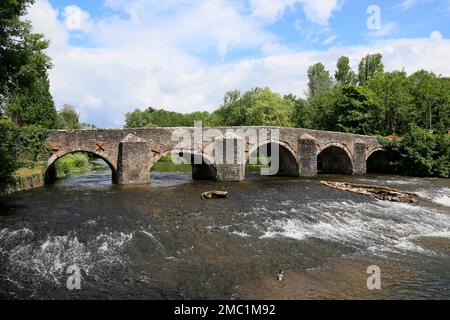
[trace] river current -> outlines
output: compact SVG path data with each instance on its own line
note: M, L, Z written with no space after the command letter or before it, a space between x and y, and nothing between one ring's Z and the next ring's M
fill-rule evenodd
M203 181L192 181L189 172L173 173L151 172L151 185L125 186L112 185L110 171L101 170L69 176L45 187L0 197L0 299L30 298L35 299L131 299L450 299L450 180L371 175L362 177L327 175L312 179L261 177L256 173L248 174L246 181L238 183ZM319 179L385 185L419 194L422 198L416 205L375 200L361 195L329 188L320 184ZM377 265L381 273L381 289L369 290L367 286L367 267ZM81 269L81 289L69 290L67 268L74 265ZM200 193L209 190L228 190L228 199L201 200ZM276 279L279 269L284 272L283 282Z

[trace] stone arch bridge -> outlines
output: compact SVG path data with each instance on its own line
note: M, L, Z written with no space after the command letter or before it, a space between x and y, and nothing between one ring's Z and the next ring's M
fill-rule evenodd
M150 179L149 170L160 158L172 152L176 152L184 156L188 155L195 160L192 173L194 179L220 179L226 181L242 181L245 177L245 165L251 155L262 148L279 149L279 168L275 174L288 176L309 177L314 176L319 172L344 173L362 175L367 173L367 163L377 163L376 157L384 152L376 137L344 133L295 128L267 127L219 127L207 128L187 127L185 128L160 128L85 130L65 130L51 131L47 139L51 147L52 154L48 161L46 176L47 182L55 177L54 163L59 158L67 154L81 151L91 153L101 158L108 164L112 171L113 182L121 184L148 183ZM246 133L255 132L271 132L263 138L248 139ZM217 154L213 146L223 146L222 161L218 161ZM180 145L180 140L173 137L180 136L180 131L188 141ZM206 135L209 139L202 139Z

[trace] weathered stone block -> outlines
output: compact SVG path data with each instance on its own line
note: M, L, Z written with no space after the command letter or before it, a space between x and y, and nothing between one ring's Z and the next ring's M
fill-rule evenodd
M353 163L353 173L357 175L364 175L367 173L366 158L366 149L367 151L366 145L363 141L359 140L358 140L354 142Z
M307 134L303 134L299 139L298 144L299 166L299 177L309 177L317 175L317 153L316 142L315 138Z

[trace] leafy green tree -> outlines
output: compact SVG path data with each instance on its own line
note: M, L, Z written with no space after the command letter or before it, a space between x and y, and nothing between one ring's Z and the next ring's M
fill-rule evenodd
M284 99L290 101L293 106L294 106L294 110L292 116L292 126L299 128L312 128L313 126L311 119L312 117L310 113L311 109L308 108L308 104L307 100L301 98L297 98L294 94L284 95Z
M410 87L410 82L405 72L403 71L394 71L387 73L379 73L375 75L368 81L367 86L375 93L383 111L383 118L382 123L378 123L377 129L379 129L379 133L386 135L393 135L402 134L407 129L408 125L417 121L417 110L414 109L412 102L413 97L412 97L409 89Z
M258 125L277 126L292 127L292 115L294 110L291 102L282 98L280 95L271 91L266 87L261 91L253 94L250 100L251 104L246 107L246 125Z
M309 67L308 72L308 78L309 80L308 85L309 93L309 97L313 97L315 95L319 93L324 92L332 88L333 84L332 77L331 79L329 72L325 68L325 66L321 63L317 63Z
M329 90L319 93L308 99L308 105L305 110L305 114L310 117L306 121L312 125L305 127L309 128L323 130L336 130L335 119L336 114L335 110L337 101L342 94L342 86L336 86Z
M0 118L0 193L4 191L7 186L12 182L12 174L16 168L15 149L14 151L16 133L17 129L14 124L8 119Z
M65 104L61 110L59 110L58 115L58 128L61 129L80 129L81 125L79 121L79 113L77 113L74 107L70 105Z
M40 35L31 33L31 24L19 21L14 25L18 25L17 30L18 34L9 34L8 36L13 38L5 42L19 43L20 45L5 50L7 54L17 53L16 61L8 56L4 58L6 64L10 66L5 68L12 72L4 79L2 96L5 102L6 115L11 118L14 122L20 126L35 124L52 129L57 127L57 115L53 100L49 90L48 70L52 66L49 58L44 52L48 47L48 42ZM24 3L26 1L6 1L10 4ZM13 20L19 19L18 15Z
M381 117L381 109L376 98L374 93L369 89L365 87L359 87L352 85L345 85L342 89L342 94L338 97L334 111L334 124L336 130L346 132L360 134L374 134L378 131L377 125L378 121Z
M379 52L375 54L369 54L362 58L359 64L358 73L358 80L360 85L365 85L368 80L373 76L378 73L384 73L384 66L382 62L382 56Z
M434 73L423 70L420 70L409 76L411 93L418 117L417 122L421 126L432 130L436 128L440 125L450 128L450 80L447 78L443 78L437 77Z
M27 65L31 55L33 57L33 52L30 48L30 39L28 38L30 34L30 24L21 20L20 16L24 15L28 6L32 4L35 0L6 0L0 2L0 114L3 112L5 101L10 92L16 85L17 78L20 77L20 72L23 67Z
M241 94L236 91L232 91L225 94L224 103L215 113L221 117L221 121L223 125L232 126L255 125L289 126L293 126L292 117L294 109L293 105L290 101L285 99L278 94L271 91L267 87L263 89L256 88Z
M356 76L354 72L352 70L349 63L350 61L348 57L344 56L340 57L336 65L337 69L335 73L335 80L340 84L355 84L356 80Z
M393 150L397 152L401 155L401 159L397 164L400 171L404 174L416 176L436 176L446 178L450 177L450 165L449 161L450 153L450 136L444 133L434 134L425 129L421 128L415 124L409 126L402 139L391 143L386 146L389 150Z

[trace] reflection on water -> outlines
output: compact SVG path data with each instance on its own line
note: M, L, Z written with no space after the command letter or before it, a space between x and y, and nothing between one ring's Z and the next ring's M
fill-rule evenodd
M394 298L448 298L450 283L450 207L446 201L450 188L450 181L443 179L421 179L390 176L326 176L320 178L366 183L383 184L418 193L424 198L416 205L380 201L321 185L317 179L262 177L255 173L248 174L247 180L240 183L205 181L192 181L190 173L151 172L151 185L123 186L112 185L110 171L100 170L58 180L49 186L0 198L0 298L222 298L226 299L257 298L353 299ZM66 288L66 268L74 263L82 269L82 289L71 291ZM382 271L382 290L367 290L367 266L377 264ZM200 192L221 188L229 192L228 199L200 200ZM278 282L275 275L281 268L285 273L285 280Z

